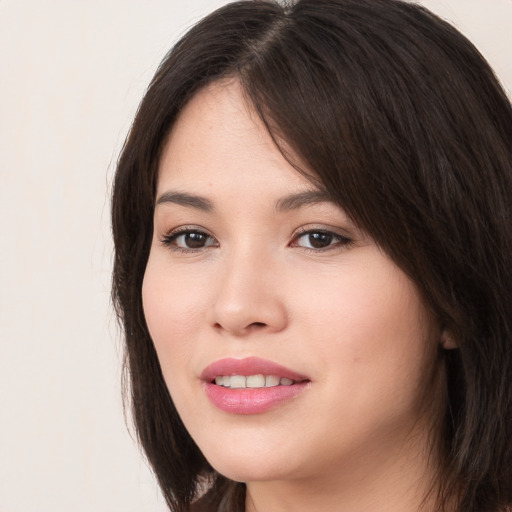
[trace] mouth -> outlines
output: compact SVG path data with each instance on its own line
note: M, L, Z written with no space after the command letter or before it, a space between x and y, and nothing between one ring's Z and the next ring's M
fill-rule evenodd
M258 374L249 376L239 375L230 375L216 376L214 380L215 384L226 388L237 389L249 388L253 389L274 387L281 386L287 386L294 385L297 381L285 377L281 377L274 375L268 375Z
M294 371L270 361L252 357L243 359L225 359L217 361L208 366L201 374L201 378L205 392L212 404L223 411L233 414L260 414L280 406L295 399L305 391L312 382L309 378Z

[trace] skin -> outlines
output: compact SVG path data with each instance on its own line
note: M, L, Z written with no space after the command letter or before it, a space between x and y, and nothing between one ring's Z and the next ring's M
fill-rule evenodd
M288 164L245 99L236 80L214 84L201 91L186 105L169 136L161 158L154 221L154 236L143 284L143 309L169 391L188 431L213 467L229 478L247 483L247 511L341 510L351 512L416 511L433 481L436 464L430 445L434 416L426 405L425 387L431 389L441 332L413 283L368 235L358 229L341 208L327 200L278 210L280 199L316 188ZM206 366L224 357L241 358L252 356L271 360L307 376L312 382L300 396L265 413L249 415L229 414L215 407L206 396L200 374ZM212 208L208 211L196 203L180 204L158 199L173 191L208 199ZM322 238L325 248L314 248L305 230L328 231L335 235ZM172 234L182 228L205 233L199 240Z

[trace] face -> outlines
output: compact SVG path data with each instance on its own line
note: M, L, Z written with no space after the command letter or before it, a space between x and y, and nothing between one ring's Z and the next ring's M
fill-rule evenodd
M337 206L285 161L256 115L244 100L236 81L212 85L198 93L183 110L168 139L161 158L154 221L154 236L143 284L143 304L147 322L170 394L188 431L213 467L223 474L238 481L302 479L334 472L364 470L365 461L385 461L412 448L410 439L425 439L431 424L423 413L423 391L433 363L438 331L415 286L384 252Z

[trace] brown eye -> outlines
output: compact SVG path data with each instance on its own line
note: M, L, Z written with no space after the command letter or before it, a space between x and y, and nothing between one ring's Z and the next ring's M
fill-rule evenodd
M205 248L212 246L217 246L218 242L211 236L203 232L195 230L183 230L165 237L162 241L164 245L183 250L195 250Z
M186 248L200 248L205 246L209 237L203 233L195 232L191 232L182 235L176 239L178 240L181 239L183 244Z
M307 242L309 247L318 249L327 247L332 244L333 239L333 235L328 233L311 233L306 236Z
M329 231L312 230L303 233L297 237L293 245L299 247L311 250L320 250L332 247L346 245L352 241L347 238Z

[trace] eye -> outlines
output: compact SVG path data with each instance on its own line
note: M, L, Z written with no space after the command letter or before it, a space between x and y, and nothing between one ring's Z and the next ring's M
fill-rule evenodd
M322 230L316 229L314 230L308 230L301 233L295 238L291 245L294 247L301 247L306 249L319 251L340 246L348 246L353 240L327 230Z
M181 229L163 237L162 242L165 245L177 250L192 251L214 246L217 247L219 243L212 236L202 231L195 229Z

